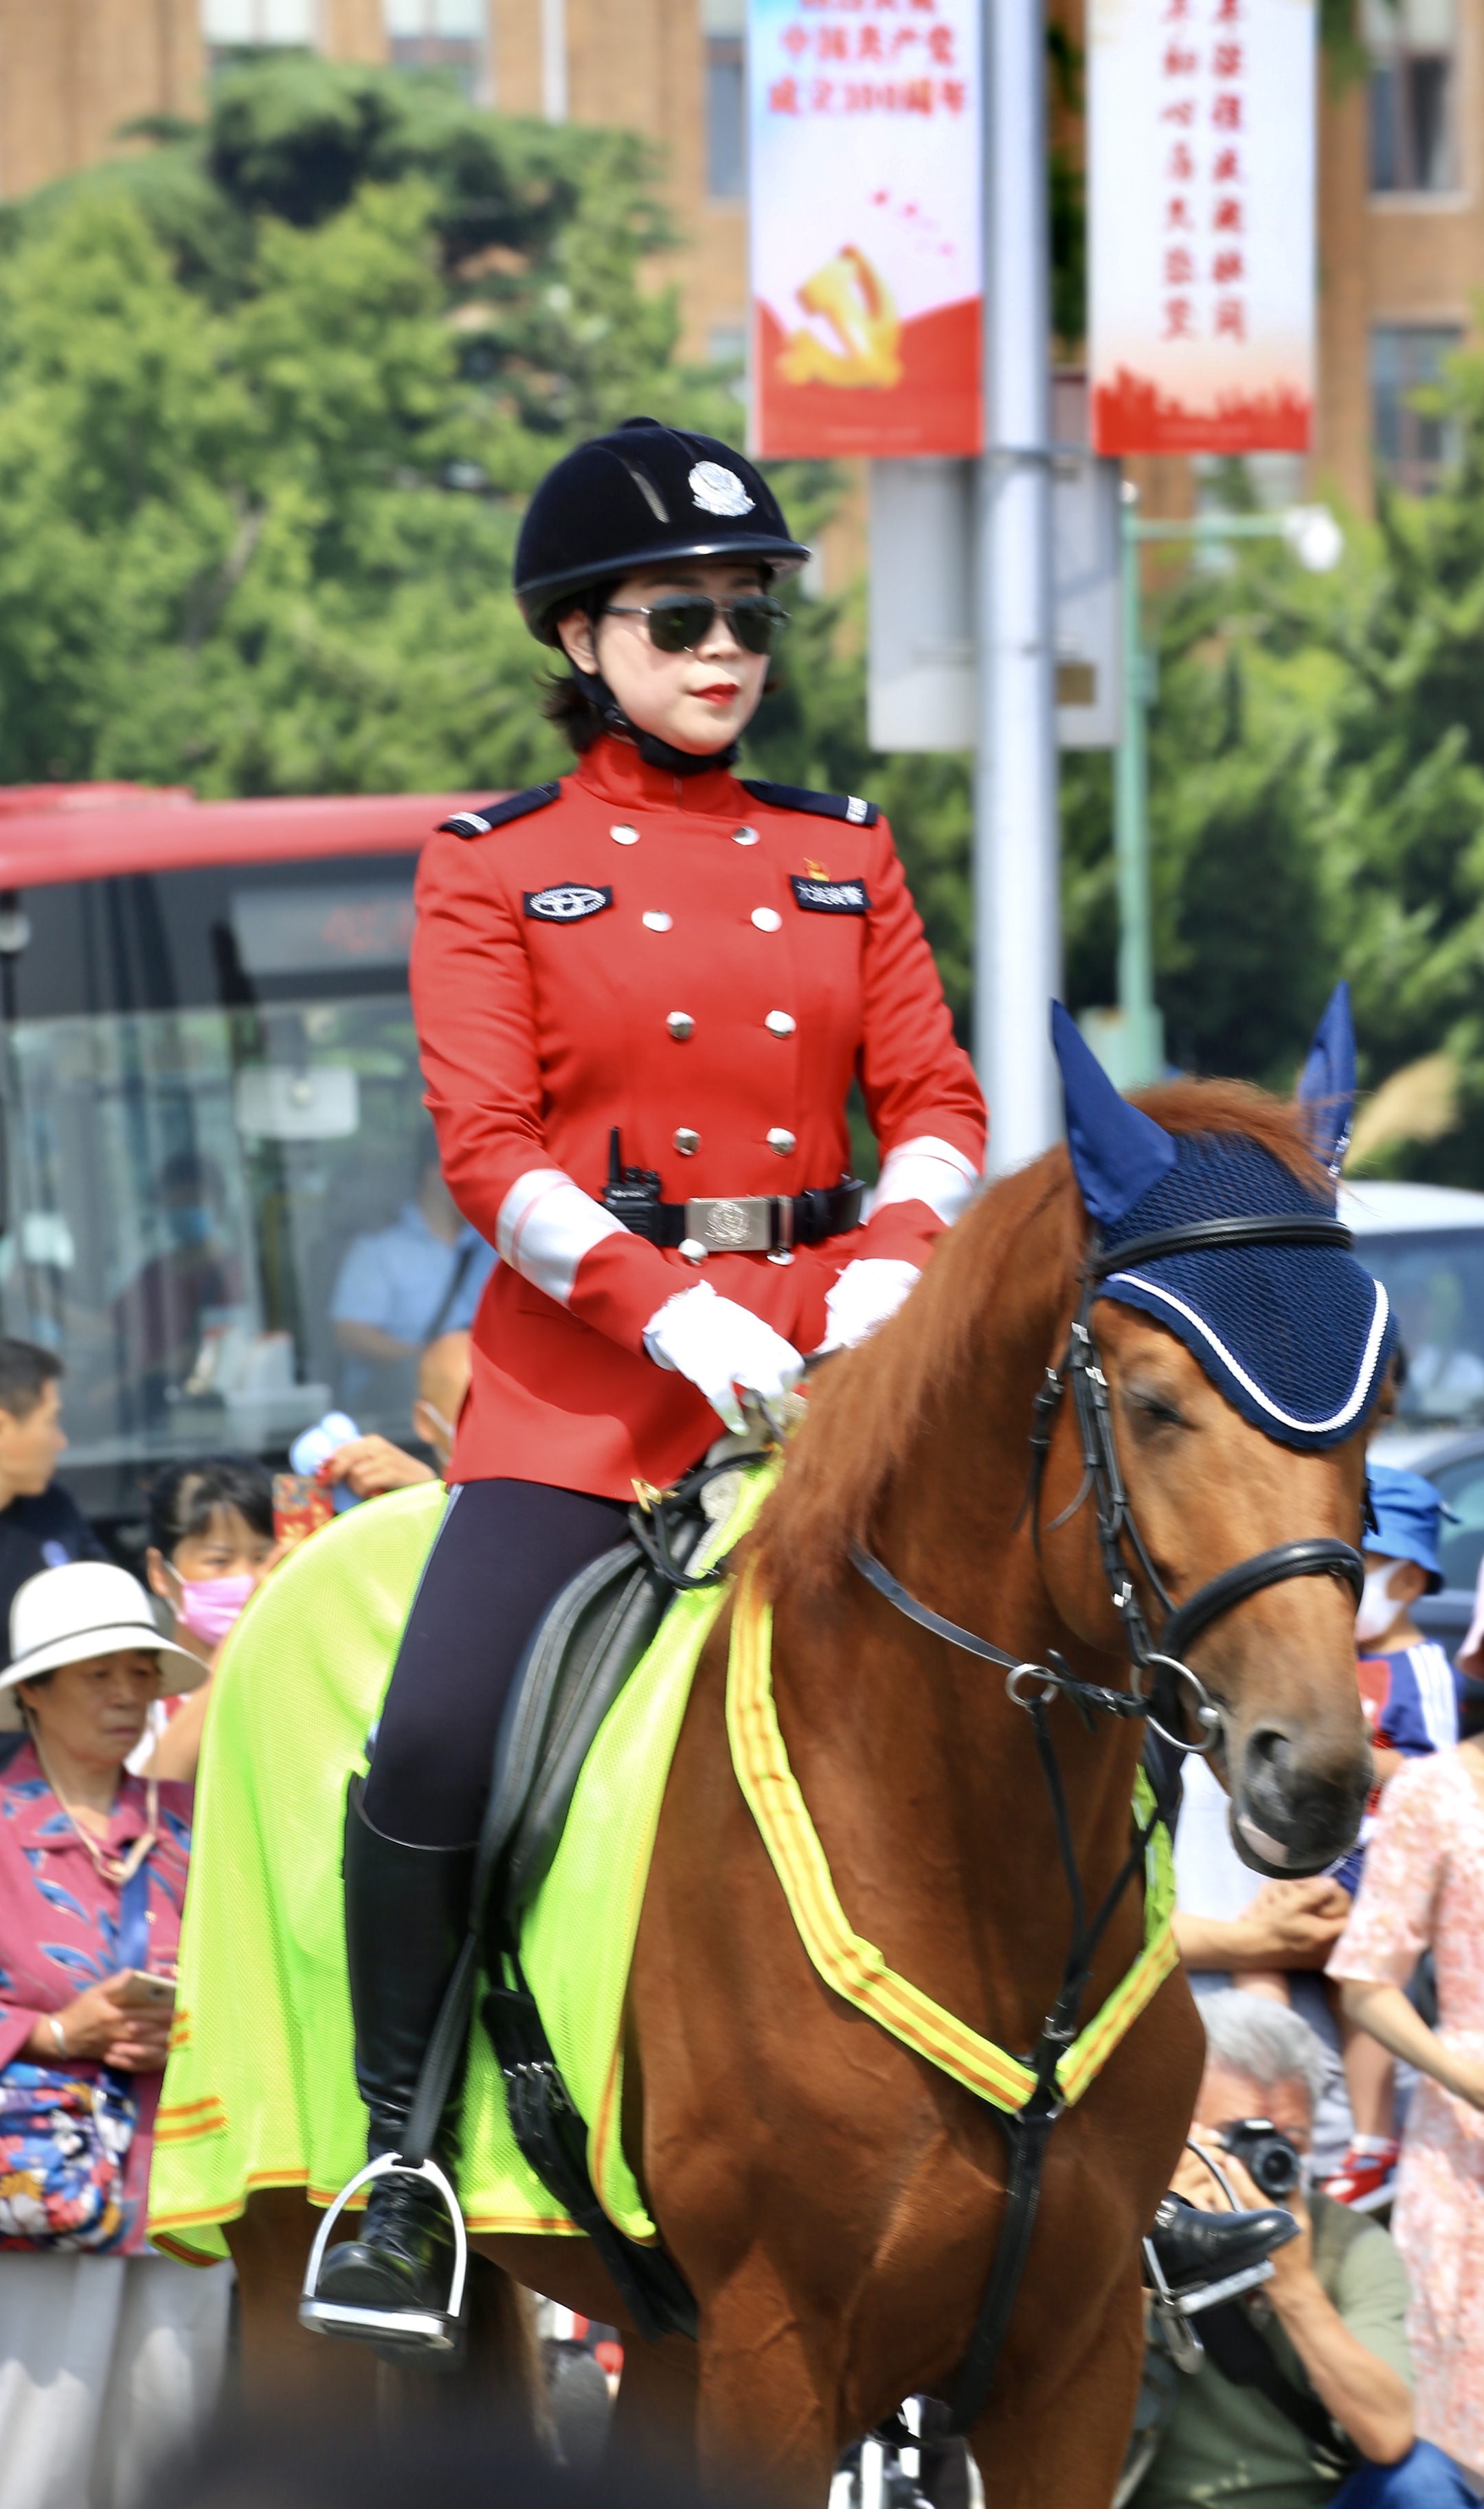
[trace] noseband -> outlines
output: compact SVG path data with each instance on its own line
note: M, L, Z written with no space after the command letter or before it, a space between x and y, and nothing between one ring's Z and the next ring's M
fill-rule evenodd
M965 1653L1006 1668L1008 1696L1030 1716L1071 1902L1072 1937L1057 2001L1027 2060L1037 2087L1020 2112L995 2113L1010 2144L1004 2215L986 2288L954 2390L950 2427L961 2434L974 2427L987 2396L1026 2263L1049 2132L1062 2109L1056 2068L1074 2037L1096 1948L1129 1885L1140 1869L1150 1830L1170 1812L1164 1794L1094 1914L1087 1911L1064 1788L1046 1710L1058 1692L1068 1696L1090 1731L1097 1713L1143 1720L1178 1751L1209 1751L1221 1733L1221 1707L1184 1659L1187 1648L1215 1621L1260 1592L1296 1577L1335 1576L1349 1583L1358 1603L1365 1577L1358 1550L1333 1536L1303 1537L1284 1542L1220 1572L1176 1606L1160 1577L1134 1519L1119 1467L1107 1382L1092 1328L1092 1309L1109 1276L1131 1265L1178 1254L1263 1246L1352 1247L1351 1232L1335 1217L1275 1215L1213 1219L1136 1239L1108 1252L1095 1243L1084 1267L1081 1299L1060 1367L1050 1368L1035 1402L1026 1503L1039 1558L1041 1484L1058 1409L1069 1385L1082 1442L1083 1480L1077 1496L1047 1530L1065 1524L1092 1495L1103 1570L1132 1662L1129 1690L1095 1685L1075 1675L1054 1649L1046 1665L1020 1661L921 1603L870 1551L853 1546L851 1563L880 1596L912 1622ZM1126 1555L1125 1545L1164 1614L1156 1645ZM1197 1737L1182 1731L1181 1691L1189 1699Z

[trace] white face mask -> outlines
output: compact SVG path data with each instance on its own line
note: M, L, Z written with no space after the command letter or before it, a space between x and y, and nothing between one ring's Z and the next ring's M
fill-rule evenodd
M1404 1608L1390 1592L1391 1580L1397 1562L1391 1562L1384 1567L1371 1569L1366 1574L1361 1597L1356 1611L1355 1633L1361 1643L1372 1643L1384 1637Z

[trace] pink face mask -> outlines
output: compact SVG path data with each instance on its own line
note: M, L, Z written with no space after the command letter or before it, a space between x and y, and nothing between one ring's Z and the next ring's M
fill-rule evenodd
M227 1635L254 1590L256 1581L251 1574L194 1581L178 1579L179 1596L176 1615L186 1628L205 1644L214 1648Z

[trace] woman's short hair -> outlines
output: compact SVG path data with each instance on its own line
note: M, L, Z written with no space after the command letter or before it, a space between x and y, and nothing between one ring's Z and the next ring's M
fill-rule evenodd
M266 1466L255 1458L238 1455L210 1456L169 1466L157 1477L149 1492L150 1542L167 1558L172 1558L181 1542L206 1534L218 1510L235 1509L259 1537L274 1539L273 1479Z
M1207 2057L1254 2080L1266 2091L1294 2080L1303 2084L1313 2113L1323 2093L1326 2072L1325 2049L1315 2032L1292 2009L1269 1998L1232 1989L1202 1998L1199 2007L1206 2035Z

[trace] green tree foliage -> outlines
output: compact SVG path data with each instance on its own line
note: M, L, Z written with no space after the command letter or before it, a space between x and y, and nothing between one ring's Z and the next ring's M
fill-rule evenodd
M211 127L58 187L8 220L0 281L0 779L112 776L191 783L204 794L505 783L549 769L558 753L531 704L535 655L508 596L509 565L522 499L565 446L641 407L723 427L735 407L716 381L675 365L676 308L641 284L644 258L662 238L639 143L619 135L512 125L475 113L435 84L291 60L236 72L217 87Z
M1276 621L1276 645L1318 634L1337 667L1336 691L1306 757L1308 806L1336 958L1352 978L1372 1079L1442 1049L1459 1075L1459 1121L1443 1138L1424 1145L1398 1143L1388 1163L1393 1171L1484 1185L1484 359L1456 359L1446 393L1460 442L1460 460L1444 490L1427 502L1384 497L1374 541L1337 585L1330 604L1312 603L1309 616Z
M1383 1172L1484 1186L1484 359L1460 357L1436 402L1450 413L1460 459L1437 494L1424 501L1383 492L1376 526L1350 525L1347 561L1332 579L1305 579L1283 552L1261 547L1221 575L1194 575L1149 606L1160 682L1150 726L1157 988L1173 1055L1184 1067L1289 1084L1327 989L1343 973L1354 990L1362 1084L1370 1088L1428 1056L1447 1055L1455 1080L1455 1121L1435 1139L1395 1137L1371 1162ZM1070 761L1063 775L1068 988L1074 1003L1111 1000L1116 935L1106 762Z

